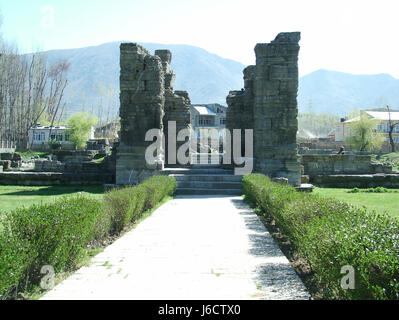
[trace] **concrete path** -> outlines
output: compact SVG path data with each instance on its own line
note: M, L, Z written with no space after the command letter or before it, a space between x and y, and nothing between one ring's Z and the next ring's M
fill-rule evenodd
M90 266L82 268L45 295L42 299L98 299L171 300L280 299L309 299L309 295L300 279L256 215L243 201L241 197L180 196L163 205L133 230L115 242L94 258Z

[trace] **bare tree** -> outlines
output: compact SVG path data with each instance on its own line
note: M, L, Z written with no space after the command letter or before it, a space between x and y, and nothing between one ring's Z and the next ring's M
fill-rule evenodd
M53 65L49 65L44 54L40 53L35 53L27 55L19 55L17 49L10 46L0 39L0 139L16 142L20 146L28 147L28 132L31 127L36 127L38 121L44 120L52 125L54 124L59 114L64 112L65 105L63 101L64 93L67 83L66 75L70 64L66 61L61 61Z
M393 137L393 132L395 129L395 127L399 126L399 121L395 121L391 119L391 111L389 105L386 106L388 113L388 118L389 116L388 123L388 131L389 139L391 147L391 152L395 152L396 150L395 143Z
M51 87L50 94L48 98L49 103L47 107L48 113L50 120L50 137L51 133L56 118L59 113L62 100L66 86L68 82L66 78L66 74L69 69L70 65L66 60L63 60L58 63L52 66L49 76L51 80ZM65 105L63 105L63 110Z

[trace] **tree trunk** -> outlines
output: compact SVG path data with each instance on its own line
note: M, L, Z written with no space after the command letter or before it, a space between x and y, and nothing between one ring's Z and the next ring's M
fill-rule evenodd
M394 128L394 126L390 126L389 131L389 137L391 148L391 152L395 152L395 142L394 142L392 133Z

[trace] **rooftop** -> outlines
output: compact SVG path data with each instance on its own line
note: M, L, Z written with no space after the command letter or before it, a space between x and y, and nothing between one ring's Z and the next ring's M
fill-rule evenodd
M39 125L35 127L32 127L29 129L34 130L62 130L69 129L65 126L43 126Z
M193 106L197 111L200 115L216 115L216 113L212 111L212 110L207 107L203 106Z

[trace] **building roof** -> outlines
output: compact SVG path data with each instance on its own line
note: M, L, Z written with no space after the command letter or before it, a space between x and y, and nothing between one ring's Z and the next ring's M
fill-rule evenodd
M216 113L212 111L212 110L207 107L203 106L194 106L194 110L195 108L197 112L201 115L216 115Z
M51 130L49 129L54 130L64 130L68 128L64 126L36 126L37 127L32 127L29 129L34 130Z
M390 115L391 120L395 121L399 121L399 112L391 111L389 116L389 112L385 111L365 111L366 113L374 119L379 120L384 120L388 121Z
M365 111L367 110L361 112L364 112L374 120L384 121L388 121L390 116L392 121L399 121L399 112L397 111L391 111L390 114L386 111ZM344 121L344 123L347 123L356 122L360 120L360 116Z
M356 122L360 120L360 116L344 121L344 123L347 123Z

